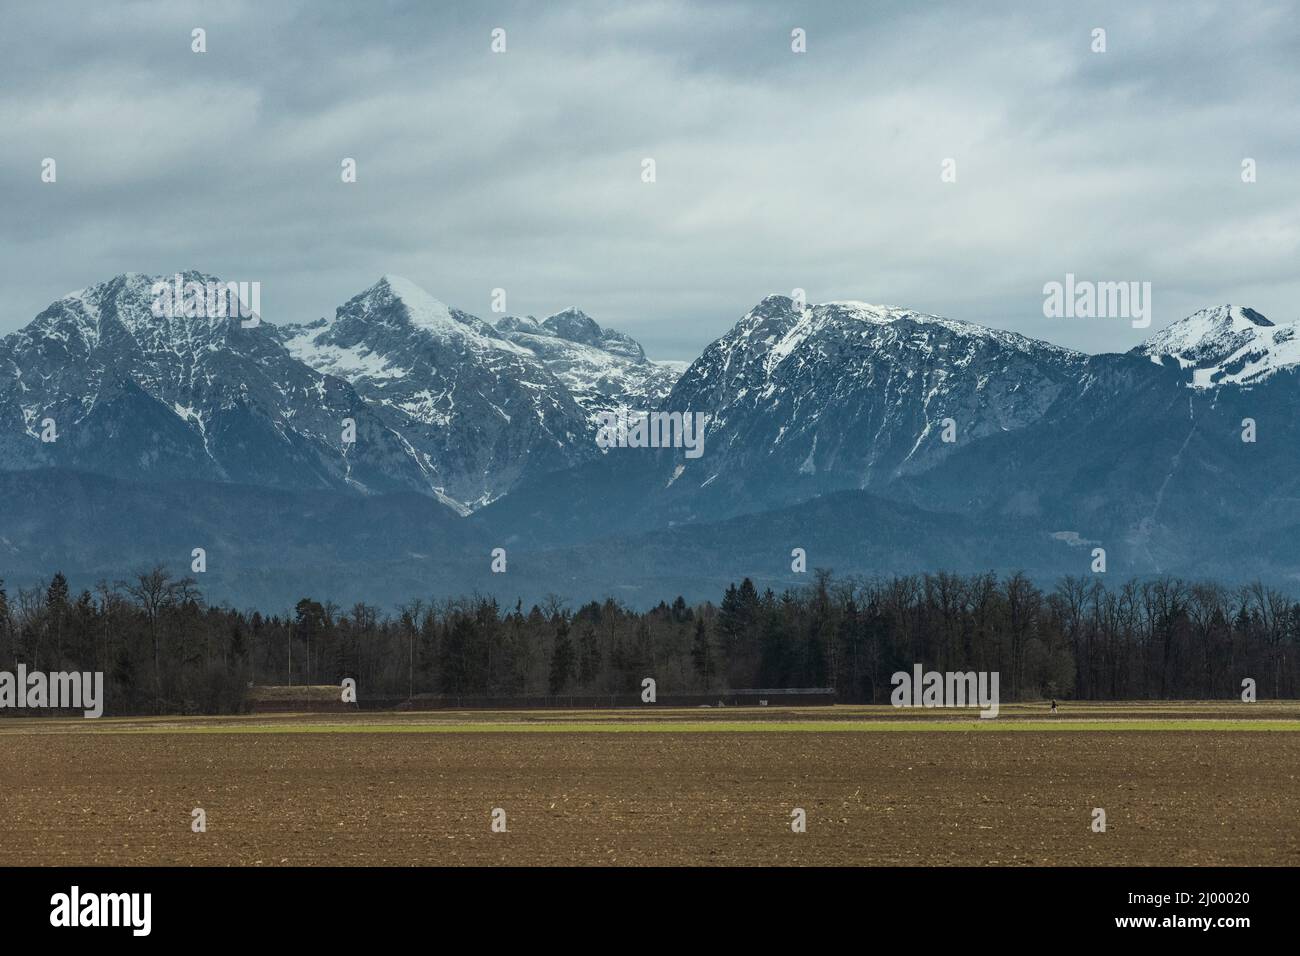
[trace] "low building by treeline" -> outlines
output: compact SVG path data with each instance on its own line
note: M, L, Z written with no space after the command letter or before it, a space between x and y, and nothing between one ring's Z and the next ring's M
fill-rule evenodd
M999 671L1003 699L1171 699L1236 697L1246 677L1255 680L1259 697L1296 697L1300 605L1262 583L1236 587L1166 578L1104 585L1099 578L1064 578L1046 592L1024 576L940 574L844 579L818 569L803 588L758 592L748 578L728 588L717 604L687 605L681 596L639 613L611 599L575 605L555 596L540 605L503 607L489 597L413 601L388 613L365 603L346 608L306 596L293 608L270 614L207 605L194 581L155 567L74 595L60 573L47 586L8 594L0 583L0 669L103 671L107 713L235 713L245 709L249 686L338 683L351 676L361 697L626 695L653 676L660 696L704 694L744 687L835 687L840 702L888 702L891 673L921 663L928 669Z

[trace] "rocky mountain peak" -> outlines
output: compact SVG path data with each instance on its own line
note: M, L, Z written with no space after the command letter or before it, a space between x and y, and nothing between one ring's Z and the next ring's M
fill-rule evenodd
M1225 304L1200 310L1166 327L1132 350L1134 354L1146 356L1158 364L1173 363L1186 372L1193 387L1208 388L1226 384L1247 384L1261 380L1284 368L1300 364L1300 339L1296 323L1277 325L1252 308Z

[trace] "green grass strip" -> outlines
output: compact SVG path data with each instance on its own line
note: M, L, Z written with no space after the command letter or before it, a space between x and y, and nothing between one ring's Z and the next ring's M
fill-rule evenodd
M85 728L85 732L125 734L251 734L415 733L456 734L505 733L828 733L957 732L961 733L1046 732L1300 732L1300 720L1130 720L1070 721L976 719L968 721L721 721L599 722L583 721L557 722L359 723L262 724L206 726L161 726Z

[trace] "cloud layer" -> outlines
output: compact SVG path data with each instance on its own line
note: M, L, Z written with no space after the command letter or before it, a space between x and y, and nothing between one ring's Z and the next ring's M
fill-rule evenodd
M811 301L848 298L901 305L1007 328L1092 351L1128 348L1143 336L1122 319L1044 319L1041 286L1070 272L1087 279L1152 281L1156 327L1215 302L1249 304L1278 321L1295 319L1300 228L1300 41L1290 4L1100 4L1084 12L1072 4L777 4L472 4L445 11L429 3L42 4L7 10L0 42L0 334L20 326L57 296L123 271L168 273L189 267L261 284L270 322L317 318L388 271L406 275L452 305L489 317L492 289L506 288L509 312L542 315L572 304L642 340L655 358L691 358L766 293L804 287ZM57 159L58 183L40 182L42 158ZM340 182L342 158L357 159L358 183ZM791 53L790 30L807 30L807 54ZM190 52L193 28L207 30L207 54ZM1258 182L1241 183L1244 157L1257 160ZM507 53L490 52L494 27L506 29ZM1106 29L1107 52L1091 52L1093 28ZM657 182L641 182L643 158L656 160ZM957 182L940 182L944 159L956 160Z

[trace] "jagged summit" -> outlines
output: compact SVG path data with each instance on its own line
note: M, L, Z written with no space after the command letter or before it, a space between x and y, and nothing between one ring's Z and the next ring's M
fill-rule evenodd
M577 440L586 417L569 393L537 356L483 319L447 305L411 281L389 273L339 307L330 321L281 329L285 345L296 358L315 369L344 379L353 385L390 430L399 435L426 476L428 487L458 510L468 512L502 495L526 475L566 467L593 453Z
M403 277L387 273L317 322L282 326L155 311L156 283L176 283L177 277L125 273L62 297L0 343L0 470L63 465L129 478L198 478L296 488L344 488L356 491L416 490L470 513L530 481L597 460L592 421L601 412L625 407L699 412L708 417L708 450L702 461L664 462L663 486L683 495L690 489L749 490L774 499L841 488L874 488L933 469L967 443L1033 429L1049 415L1069 416L1088 389L1171 388L1181 410L1186 387L1252 385L1300 362L1296 325L1276 325L1252 308L1226 305L1205 309L1157 333L1135 351L1164 369L1124 356L1090 356L1018 334L895 306L846 299L801 305L782 293L765 296L687 368L648 360L640 344L573 305L543 318L504 316L490 322L452 307ZM36 435L44 418L55 418L67 440L48 446ZM219 283L220 278L189 269L178 282ZM360 437L352 444L341 440L344 419L355 420ZM950 418L961 440L935 437Z
M373 297L381 297L386 294L402 303L410 321L417 326L438 330L445 328L454 321L450 307L443 303L409 280L392 274L385 274L378 282L363 294Z
M336 310L336 322L371 323L396 327L407 327L437 338L449 337L478 348L498 348L513 351L489 323L449 306L409 280L392 274L386 274L370 287L350 299Z
M556 336L565 340L603 350L637 362L644 362L647 358L640 344L626 334L613 329L604 328L582 310L572 306L546 317L541 323L541 327Z
M155 276L139 273L124 273L64 295L38 314L29 325L10 335L13 340L41 338L62 342L65 347L83 356L115 336L126 334L148 348L162 348L184 352L222 340L239 323L237 309L226 316L210 316L203 307L185 310L186 296L176 297L175 291L178 280L183 291L192 282L204 287L223 284L219 277L195 270L187 270L178 274ZM169 308L160 315L155 308L158 299L154 289L165 285Z
M388 274L338 308L333 318L281 329L279 333L292 355L314 368L350 381L394 430L408 441L431 486L462 510L472 510L491 501L531 474L562 468L593 456L597 450L589 438L589 421L598 411L624 405L654 406L668 393L680 370L648 362L640 345L620 332L602 328L578 308L567 309L540 322L533 317L503 316L494 324L449 306L406 278Z
M405 461L398 437L370 430L376 424L351 386L296 361L278 340L274 328L260 321L244 326L242 317L195 314L196 302L187 300L179 310L162 308L161 295L170 288L174 302L177 276L152 276L135 273L117 276L55 301L24 328L0 340L0 468L69 467L144 481L198 478L297 489L341 487L374 491L421 488L422 478L413 461ZM368 440L365 448L349 456L340 445L340 421L351 416ZM194 299L185 283L219 283L219 278L192 270L178 274L185 300ZM36 423L53 419L61 437L48 443L32 439Z
M1278 325L1251 308L1226 304L1200 310L1166 327L1133 350L1135 354L1147 356L1156 363L1174 362L1189 375L1189 385L1198 388L1208 388L1231 384L1252 384L1300 362L1300 340L1297 336L1297 323Z
M529 332L535 334L547 334L549 330L544 330L534 316L519 316L507 315L496 321L496 328L500 331L506 333L520 331Z
M600 326L587 314L573 305L544 318L541 324L556 334L574 341L598 342L602 331Z
M681 376L665 407L706 411L709 417L710 450L701 461L688 463L671 487L753 487L763 482L807 481L806 488L869 487L933 466L955 447L934 437L945 418L963 421L967 440L1024 428L1035 422L1076 377L1087 356L1024 336L899 308L846 300L798 307L788 295L765 296Z
M531 351L562 381L589 416L616 407L654 408L665 397L680 374L680 366L649 361L640 343L624 333L601 326L581 309L569 307L539 321L532 317L507 316L497 321L496 328L516 344Z
M784 361L801 350L806 343L832 336L849 340L858 339L905 340L924 351L931 338L987 342L1025 353L1049 353L1063 360L1082 361L1082 353L1012 332L899 307L852 300L840 300L807 304L800 310L788 295L773 294L765 297L738 322L722 341L730 337L745 341L752 348L767 349L769 367Z

